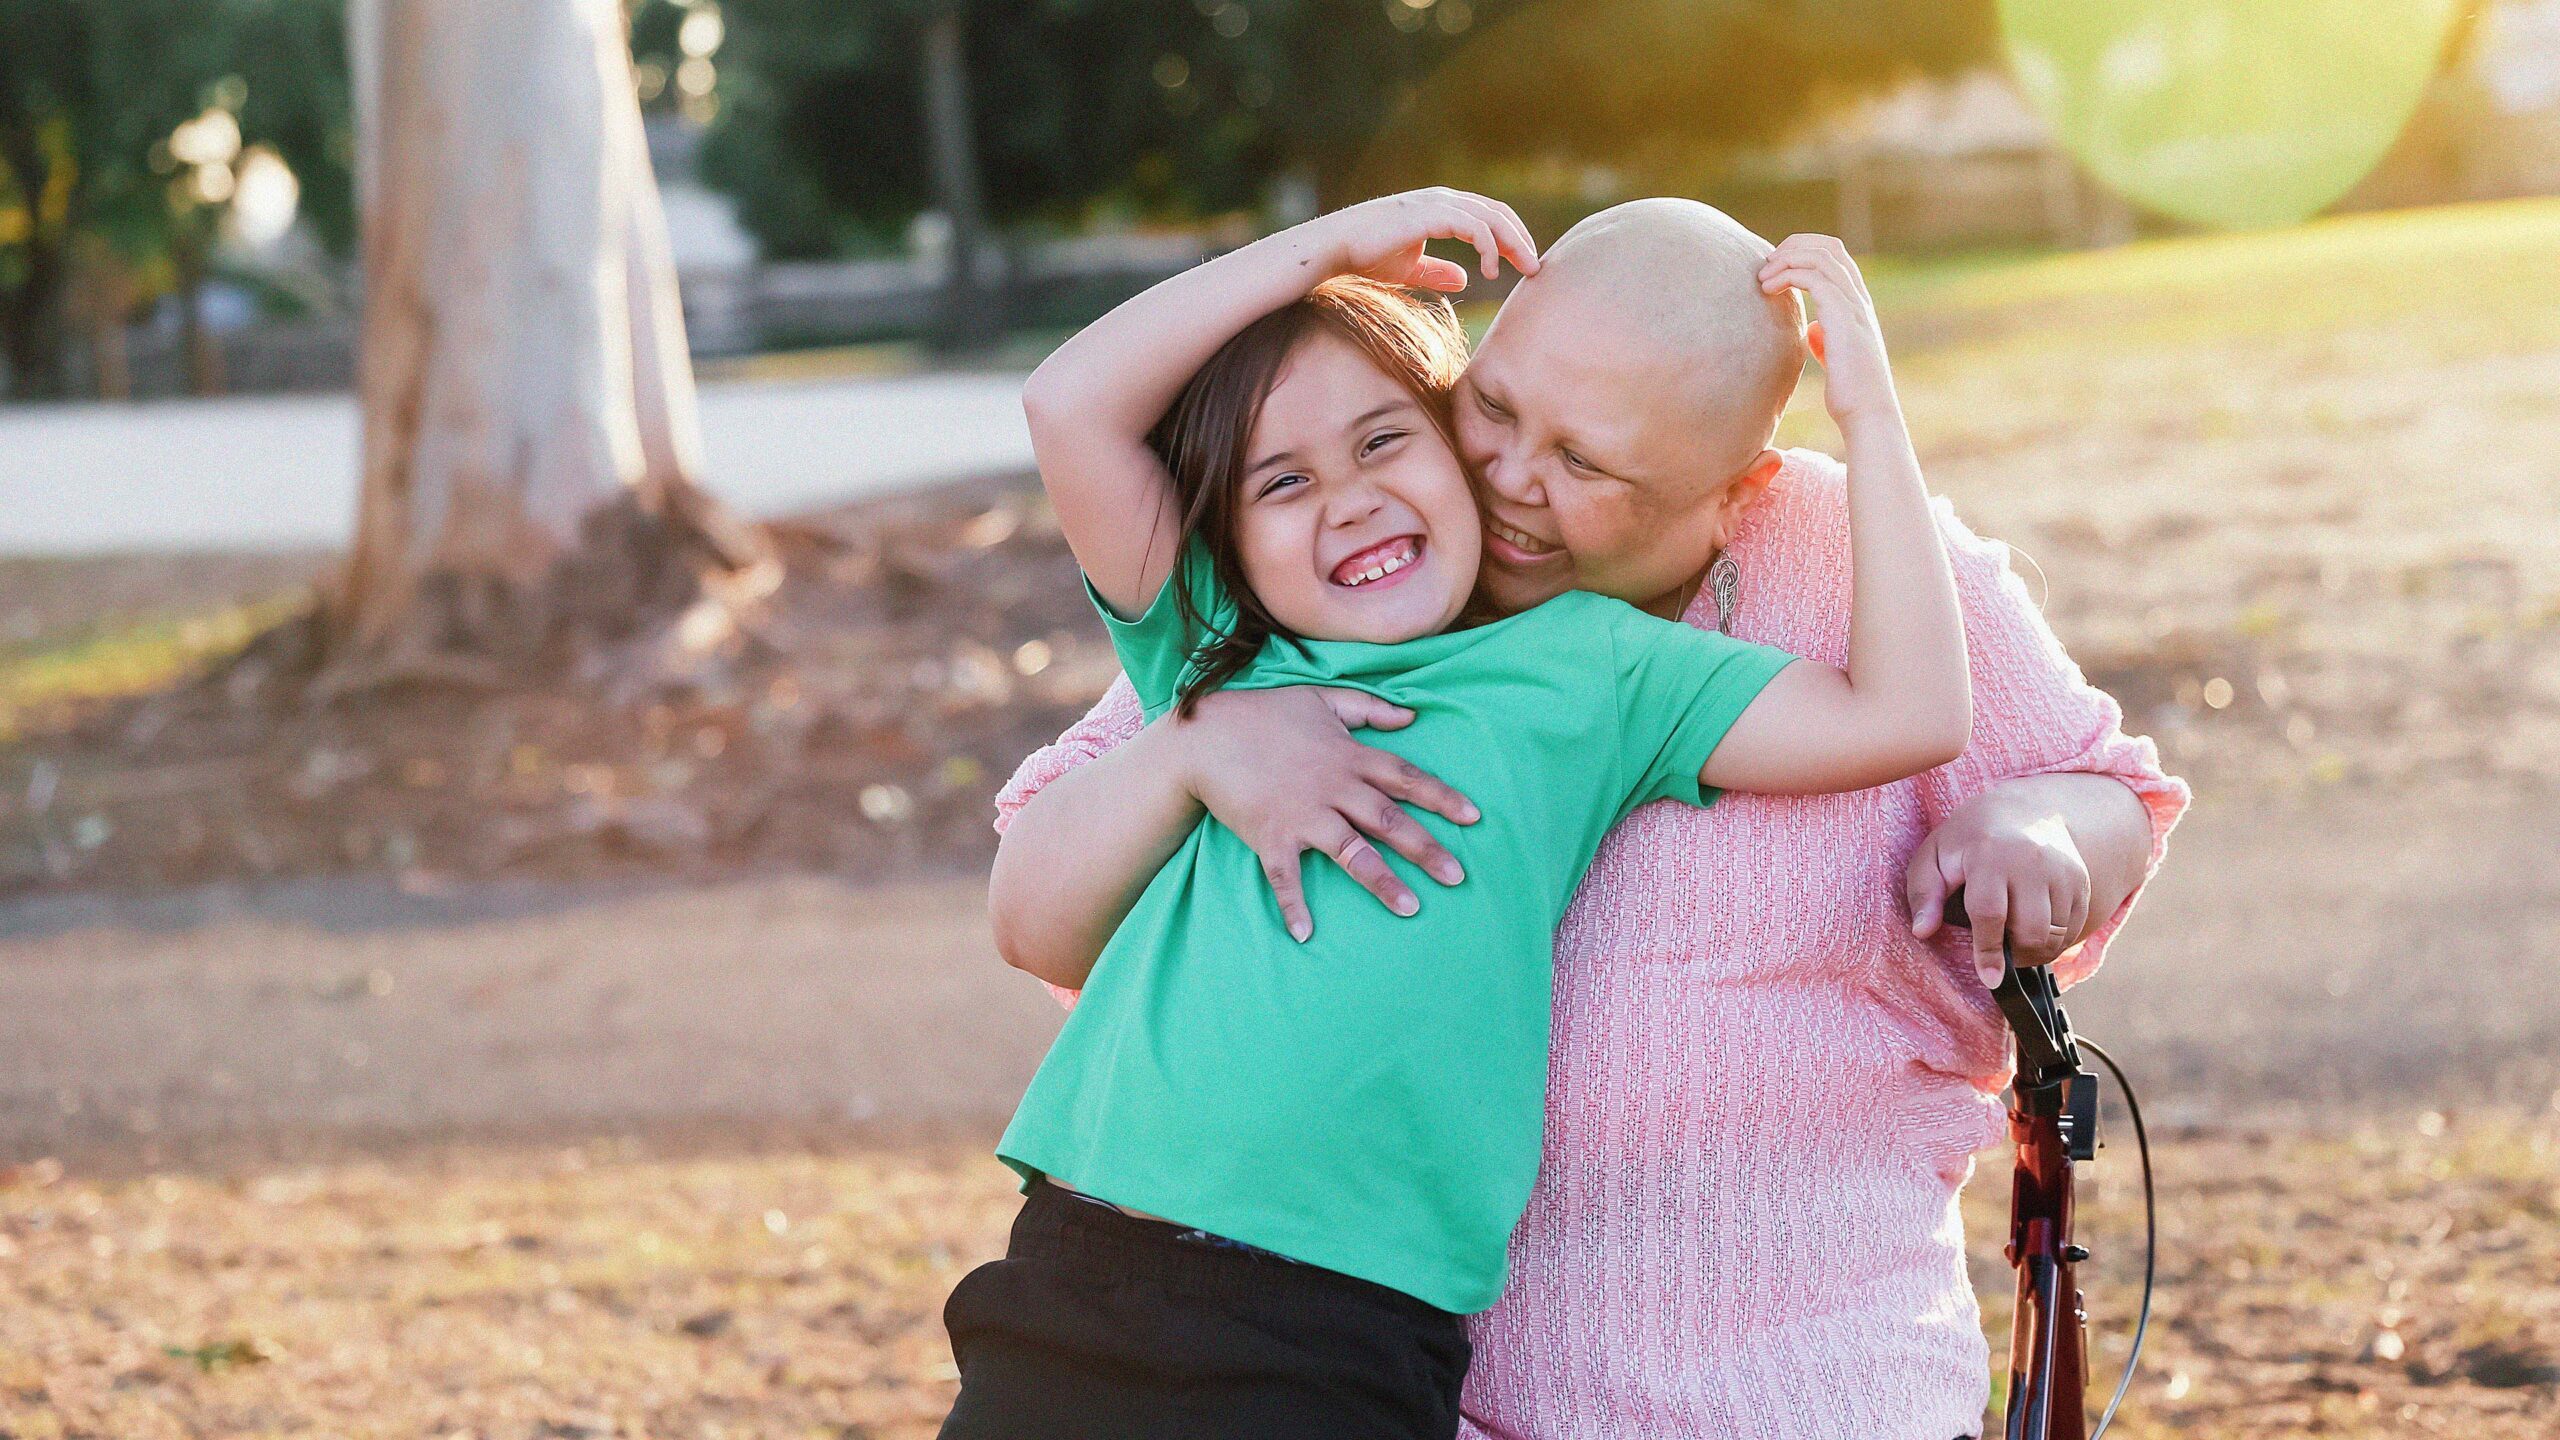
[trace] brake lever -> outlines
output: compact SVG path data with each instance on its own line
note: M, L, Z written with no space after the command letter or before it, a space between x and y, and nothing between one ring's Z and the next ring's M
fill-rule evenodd
M2074 1160L2094 1159L2097 1140L2097 1100L2094 1074L2084 1067L2059 997L2059 987L2048 966L2018 966L2011 937L2002 935L2003 975L1991 992L2016 1040L2019 1072L2016 1083L2022 1095L2039 1095L2062 1117L2065 1145ZM1950 926L1972 929L1961 885L1948 896L1943 919Z

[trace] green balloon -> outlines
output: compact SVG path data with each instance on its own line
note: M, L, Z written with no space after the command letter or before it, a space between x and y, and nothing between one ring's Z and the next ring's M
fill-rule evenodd
M2366 175L2397 138L2435 71L2464 0L1999 0L2007 47L2020 86L2072 153L2102 182L2143 206L2195 223L2227 229L2298 223L2336 201Z

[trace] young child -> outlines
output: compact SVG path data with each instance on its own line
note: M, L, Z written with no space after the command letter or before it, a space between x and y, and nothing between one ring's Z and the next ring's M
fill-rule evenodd
M1505 207L1437 189L1357 205L1258 242L1160 285L1078 334L1033 376L1024 394L1043 480L1150 719L1218 686L1333 685L1364 689L1416 714L1377 743L1458 784L1492 817L1467 832L1468 877L1412 920L1343 906L1313 944L1283 928L1252 850L1214 821L1198 824L1138 898L1107 947L997 1151L1026 1184L1008 1255L966 1276L945 1309L963 1384L944 1436L1453 1436L1467 1352L1460 1315L1491 1305L1541 1151L1552 931L1602 837L1625 812L1656 798L1708 804L1719 787L1812 793L1879 785L1948 762L1965 743L1969 714L1961 620L1915 460L1889 403L1890 378L1863 287L1835 244L1791 241L1762 270L1769 325L1799 328L1794 289L1812 294L1829 329L1831 403L1866 418L1848 433L1855 578L1849 669L1838 672L1573 591L1506 619L1459 629L1477 579L1483 524L1448 436L1446 404L1465 346L1445 302L1424 303L1396 286L1461 289L1465 272L1423 253L1428 240L1454 237L1533 272L1533 247Z

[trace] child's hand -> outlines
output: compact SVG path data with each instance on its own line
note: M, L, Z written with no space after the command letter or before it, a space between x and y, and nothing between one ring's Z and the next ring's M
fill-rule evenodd
M1858 269L1841 242L1828 236L1798 233L1774 248L1758 275L1763 291L1775 295L1790 287L1803 290L1812 300L1819 319L1808 327L1807 339L1817 359L1824 363L1826 407L1844 431L1857 422L1899 418L1899 405L1876 312Z
M1536 249L1525 226L1508 206L1477 194L1434 186L1371 200L1309 221L1333 262L1332 273L1356 273L1384 282L1444 292L1462 291L1469 277L1462 266L1426 255L1424 246L1433 238L1466 241L1478 251L1485 278L1496 277L1500 258L1509 258L1522 275L1534 274L1538 267Z

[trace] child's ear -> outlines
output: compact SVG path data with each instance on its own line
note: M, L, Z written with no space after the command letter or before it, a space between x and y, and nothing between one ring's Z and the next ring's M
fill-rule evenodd
M1825 360L1826 342L1822 324L1818 319L1807 323L1804 334L1806 343L1817 363Z

